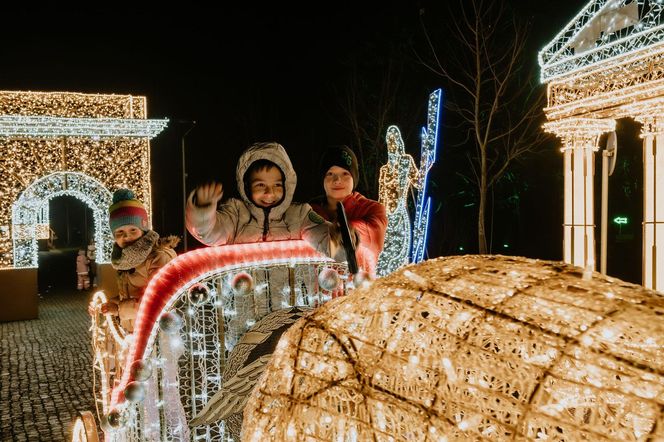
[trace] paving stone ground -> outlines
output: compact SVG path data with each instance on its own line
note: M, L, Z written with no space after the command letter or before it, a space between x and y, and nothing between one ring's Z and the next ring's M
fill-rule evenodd
M90 319L87 313L87 304L91 294L87 292L65 291L55 291L41 296L39 306L39 320L0 323L0 441L60 441L71 440L72 424L79 411L94 411L94 403L92 379L92 354L89 335Z

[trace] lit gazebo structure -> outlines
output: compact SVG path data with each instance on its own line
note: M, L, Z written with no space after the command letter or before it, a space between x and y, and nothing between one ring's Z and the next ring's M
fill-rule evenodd
M0 315L0 320L24 319L37 317L36 303L38 255L37 239L49 237L49 200L64 195L76 197L93 210L97 262L102 264L110 261L112 238L107 219L113 191L121 187L131 188L150 208L150 140L164 129L168 120L148 120L146 98L141 96L88 94L61 92L0 91L0 287L0 303L7 307Z
M561 138L564 157L564 234L563 261L587 268L595 268L595 233L593 176L594 172L594 155L598 150L598 140L601 135L615 129L616 119L630 117L642 124L644 175L643 256L643 286L660 290L664 287L664 151L661 146L664 142L664 25L662 17L663 2L659 0L591 0L577 15L539 54L541 81L547 84L548 104L545 110L548 121L543 128Z

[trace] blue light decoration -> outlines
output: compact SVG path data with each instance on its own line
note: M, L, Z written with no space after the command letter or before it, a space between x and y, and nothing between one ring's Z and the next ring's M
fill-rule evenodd
M377 275L384 276L410 262L418 262L422 260L426 247L428 224L430 212L430 199L426 194L426 184L428 173L435 160L438 138L438 124L443 91L439 88L429 96L427 127L422 130L421 164L419 171L413 157L405 152L404 143L399 128L393 125L387 128L386 141L389 162L381 167L379 178L379 200L386 208L388 224L383 250L378 258ZM419 191L416 202L414 227L411 231L411 221L407 206L408 191L412 186ZM414 246L411 256L411 239Z
M413 228L413 246L411 254L411 262L416 263L421 262L424 258L424 254L426 249L430 211L431 199L427 194L427 189L428 173L435 161L438 146L438 142L440 114L443 96L442 89L438 89L429 95L427 121L427 127L422 129L420 169L422 172L419 177L420 182L414 187L421 189L417 195L415 207L415 218Z

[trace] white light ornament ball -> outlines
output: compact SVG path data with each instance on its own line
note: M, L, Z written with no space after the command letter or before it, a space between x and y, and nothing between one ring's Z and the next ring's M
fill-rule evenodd
M159 322L159 326L162 331L167 334L171 335L175 334L179 331L182 326L182 319L176 314L172 312L167 312L160 317Z
M236 295L241 296L246 295L252 292L254 287L254 282L252 276L246 272L240 272L234 276L231 282L231 287L233 291Z
M146 392L145 391L145 386L142 382L138 382L134 381L135 382L130 382L127 386L124 391L125 398L130 402L135 403L143 401L145 397Z
M333 291L339 286L340 280L339 274L336 270L332 268L327 267L320 271L318 276L318 280L320 287L324 290L329 291Z
M189 288L188 293L188 297L191 303L195 305L201 305L207 302L210 298L209 289L205 285L201 284L195 284Z
M118 409L113 409L101 419L101 425L104 431L112 431L117 430L125 426L127 421L127 417L125 413Z
M359 270L353 277L353 283L355 288L358 288L368 286L372 281L371 275L367 272L363 270Z
M147 381L150 377L152 373L152 363L148 360L137 360L132 363L130 371L132 380L133 379L136 381L142 382Z

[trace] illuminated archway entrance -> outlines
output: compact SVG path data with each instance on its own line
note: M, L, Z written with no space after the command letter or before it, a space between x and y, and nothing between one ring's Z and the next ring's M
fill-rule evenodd
M92 209L95 229L95 235L94 239L97 253L96 263L105 263L110 262L110 255L112 248L112 238L108 221L108 209L112 200L112 193L98 181L84 174L77 172L57 172L39 179L30 185L20 196L13 206L12 217L12 226L14 250L14 264L16 268L29 267L36 267L38 262L37 245L37 240L48 234L49 202L52 198L65 195L75 197Z
M539 54L542 82L547 83L548 105L545 112L549 122L545 124L545 130L558 136L563 143L565 185L563 260L587 268L596 268L595 247L594 192L593 184L594 154L599 150L598 139L602 134L615 130L615 119L630 117L642 124L644 175L643 258L643 286L658 289L664 288L664 22L662 15L664 3L647 0L593 0Z

